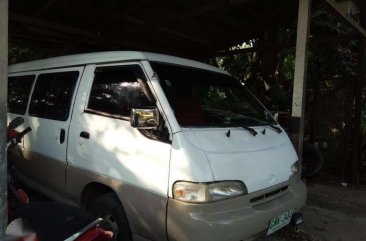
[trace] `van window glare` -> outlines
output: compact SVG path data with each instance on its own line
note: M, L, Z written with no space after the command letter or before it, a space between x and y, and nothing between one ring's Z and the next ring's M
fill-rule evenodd
M78 79L79 73L78 71L71 71L67 72L63 72L51 73L40 74L37 79L32 96L29 111L29 115L42 118L64 121L68 119L70 111L72 98L74 93L76 84Z
M35 77L35 75L26 75L24 76L17 76L9 77L8 80L8 112L16 114L24 115L25 114L28 103L29 97L31 90Z
M129 117L132 108L140 108L146 106L150 106L154 105L147 97L141 88L142 78L145 80L141 68L137 66L121 66L112 68L108 67L101 67L96 69L93 84L91 90L87 109L95 112L96 113L105 113L105 115Z

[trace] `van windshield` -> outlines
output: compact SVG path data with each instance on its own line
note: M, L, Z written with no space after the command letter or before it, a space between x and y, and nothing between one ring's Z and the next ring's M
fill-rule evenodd
M276 123L267 110L259 102L241 83L230 76L216 72L183 66L169 64L157 62L152 62L151 65L158 77L163 90L174 112L179 124L184 127L196 126L201 127L233 127L248 126L275 125Z

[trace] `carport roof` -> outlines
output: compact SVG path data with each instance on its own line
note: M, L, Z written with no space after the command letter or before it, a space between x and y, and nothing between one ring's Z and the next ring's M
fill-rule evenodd
M18 43L29 45L41 49L50 50L56 53L75 53L105 50L137 50L159 52L182 56L199 57L204 57L261 35L264 31L275 24L296 17L298 1L289 0L141 0L15 0L10 2L9 27L10 43Z

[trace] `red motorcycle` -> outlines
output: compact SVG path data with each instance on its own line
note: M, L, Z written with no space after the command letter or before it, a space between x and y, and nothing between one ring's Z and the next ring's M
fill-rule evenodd
M8 162L8 218L11 222L8 225L6 232L6 241L98 241L107 241L112 240L113 233L109 231L105 231L102 227L103 223L102 219L94 217L78 208L63 204L49 201L39 202L29 202L29 197L23 189L17 187L16 183L15 166L10 159ZM7 149L13 148L22 141L23 137L32 130L29 127L20 132L14 130L24 123L23 117L17 117L9 123L7 133Z

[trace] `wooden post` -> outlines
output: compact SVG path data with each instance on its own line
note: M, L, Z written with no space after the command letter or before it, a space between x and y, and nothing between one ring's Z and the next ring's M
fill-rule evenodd
M299 0L298 24L297 29L296 53L295 64L295 70L293 91L292 110L291 134L292 140L298 153L300 163L301 162L302 152L302 148L304 132L304 123L305 101L305 96L307 73L307 54L309 38L310 21L311 13L311 0Z
M0 0L0 241L5 240L5 232L7 224L7 158L6 147L7 113L7 85L8 54L8 0Z
M357 75L354 92L354 120L353 125L353 147L352 170L352 180L355 185L358 185L360 181L360 173L361 151L361 135L362 101L362 91L365 83L366 65L366 36L361 36L358 57ZM360 23L361 27L365 28L366 24L366 15L365 13L366 9L362 9L360 16Z

